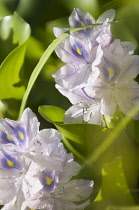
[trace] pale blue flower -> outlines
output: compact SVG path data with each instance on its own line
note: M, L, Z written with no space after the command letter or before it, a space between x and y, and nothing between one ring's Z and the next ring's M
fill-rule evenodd
M58 72L53 75L56 81L62 81L64 80L68 82L68 79L74 80L78 80L78 84L80 85L84 82L88 82L87 81L91 73L93 75L94 79L98 77L99 72L98 71L94 71L95 66L99 64L100 63L103 52L100 45L94 46L90 43L88 43L88 40L83 37L82 38L82 33L79 37L78 33L74 33L74 35L71 35L66 39L59 44L56 49L56 52L60 59L67 64L66 66L61 68ZM65 75L63 75L63 71L66 72L65 69L67 69L68 67L68 73ZM72 86L74 86L77 85L72 82Z
M80 169L80 165L76 163L73 159L73 155L71 154L67 154L66 158L61 161L61 164L56 166L57 165L53 164L47 166L47 161L46 164L46 168L40 170L37 175L43 187L42 188L39 192L35 194L33 193L28 199L28 206L31 208L36 209L59 210L64 209L62 210L78 209L82 209L87 205L89 204L89 200L85 202L84 202L91 194L92 193L93 181L79 179L79 180L75 179L71 180L72 177L77 175L78 174ZM83 203L79 205L75 202L79 202L77 201L82 201Z
M29 196L29 194L33 192L35 193L41 189L41 186L38 180L33 176L38 173L39 168L38 165L29 159L25 157L14 157L4 153L0 152L0 195L1 193L0 201L0 205L2 205L8 203L14 199L17 200L19 196L19 192L23 192L25 198ZM24 200L21 201L24 202Z
M23 112L23 113L20 121L16 121L8 119L0 119L0 134L1 138L0 139L1 147L2 147L12 152L20 155L25 153L29 151L29 150L33 150L35 146L34 143L34 138L38 132L39 130L39 123L37 118L35 114L28 108Z
M0 205L4 205L3 210L29 210L30 208L35 209L58 209L56 210L65 209L80 209L89 204L89 197L92 193L93 181L85 180L70 180L79 173L81 166L73 160L73 154L68 154L61 141L61 135L56 129L44 129L40 131L38 130L39 124L37 119L30 109L26 109L24 112L20 121L14 121L7 119L2 119L0 127L1 140L0 159ZM77 205L75 201L81 201L82 205ZM74 196L70 193L74 190ZM36 122L36 125L31 124ZM88 200L84 202L87 198Z
M113 42L113 38L110 31L110 25L109 21L112 21L115 15L115 10L109 10L105 13L96 21L94 19L90 14L82 10L78 9L74 9L74 10L69 18L69 23L71 28L79 27L83 27L87 25L98 24L94 27L89 28L81 30L77 32L73 33L59 44L56 49L56 52L59 58L64 62L68 64L60 69L58 72L53 75L56 82L66 84L69 88L73 88L78 85L82 86L84 82L88 82L88 79L91 73L94 80L98 77L99 73L96 67L100 62L103 55L102 48L109 46ZM59 36L67 30L66 28L62 29L63 28L54 28L54 33L57 38ZM77 81L77 85L75 82L73 81Z
M83 10L76 8L75 8L71 14L69 18L69 24L71 29L74 28L76 28L83 27L91 25L96 25L89 28L88 28L78 31L77 33L79 38L80 34L84 40L85 39L89 41L87 42L91 42L91 45L94 46L97 44L102 44L102 47L105 47L109 45L113 40L113 36L111 35L110 28L110 22L113 21L113 20L115 16L115 10L112 9L108 10L101 15L98 19L97 22L91 14ZM68 28L56 28L55 26L54 31L54 33L56 37L60 36L60 35L68 30ZM105 35L107 34L106 38L103 44L102 39L103 35ZM98 41L101 40L101 42Z
M111 118L115 112L118 106L124 114L131 116L130 111L134 106L138 110L139 92L139 87L138 83L134 81L139 72L138 66L139 64L139 56L133 55L135 49L135 45L129 42L122 42L119 40L115 40L111 45L103 50L104 54L99 65L98 63L97 67L94 67L94 72L96 68L99 72L98 76L94 79L94 75L90 74L87 81L79 85L80 78L78 74L78 77L74 79L70 73L70 69L74 76L75 69L71 68L68 70L67 66L60 69L62 71L57 73L60 78L56 78L56 87L62 94L68 98L73 105L67 111L65 115L65 123L76 122L86 122L96 124L104 125L102 115L107 115L108 118ZM76 72L78 73L78 68ZM137 116L134 117L137 118Z
M0 119L0 133L1 139L0 137L1 145L1 149L9 154L19 156L23 155L26 156L32 156L30 154L34 153L40 154L44 153L49 156L55 148L56 147L63 143L60 143L61 139L61 135L60 134L57 130L53 129L44 129L40 131L39 130L39 123L37 118L35 114L28 108L23 112L23 113L20 121L16 121L8 119ZM61 151L65 151L64 147L62 147L63 145L61 147ZM47 135L47 140L46 138Z
M138 100L139 96L139 87L138 83L133 80L138 76L139 72L139 56L135 55L132 55L132 51L134 48L134 46L127 43L122 44L121 42L117 41L114 42L109 49L105 50L104 51L104 55L101 62L98 66L98 67L100 71L99 77L96 81L89 84L88 83L88 87L84 87L84 91L87 96L93 98L97 98L100 100L101 106L101 113L105 115L107 115L111 117L115 112L117 107L118 106L122 112L126 115L132 115L130 112L131 109L136 106L136 105L135 101Z

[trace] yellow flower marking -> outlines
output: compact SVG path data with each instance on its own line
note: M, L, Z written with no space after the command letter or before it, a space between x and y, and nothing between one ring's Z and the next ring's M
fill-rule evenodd
M16 166L13 164L15 163L9 160L7 160L7 165L11 167L12 167Z
M77 53L80 55L82 55L82 51L78 48L77 49Z
M47 176L46 177L46 183L47 185L51 185L51 184L53 180L53 179Z
M24 137L24 134L22 132L18 131L18 134L21 140L22 139L23 141Z
M8 135L6 136L7 140L12 141L14 140L11 138L12 137Z
M111 68L109 66L108 71L110 75L110 73L114 74L116 72Z
M81 27L85 27L86 26L82 21L81 23Z

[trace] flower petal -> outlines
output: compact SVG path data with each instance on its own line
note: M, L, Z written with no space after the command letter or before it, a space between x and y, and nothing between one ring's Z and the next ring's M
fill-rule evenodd
M100 15L97 21L97 23L102 23L106 21L107 18L109 22L113 20L115 16L115 10L114 9L110 9L106 11L102 14L101 13L101 17Z
M91 25L95 23L95 19L93 18L91 14L83 10L76 8L75 7L69 18L69 23L71 27L71 28L75 28L82 27L85 25Z

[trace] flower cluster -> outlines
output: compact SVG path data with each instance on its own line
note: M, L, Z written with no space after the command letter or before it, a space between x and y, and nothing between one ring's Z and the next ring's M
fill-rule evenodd
M104 114L109 120L113 116L117 108L117 107L126 115L134 117L130 112L133 107L138 111L139 89L138 83L134 80L139 73L139 56L133 54L135 49L135 45L129 42L122 42L118 39L114 39L113 35L111 34L110 25L115 16L115 10L112 9L108 10L99 17L97 21L87 12L75 8L69 18L70 29L75 28L82 27L81 29L75 32L71 32L69 37L64 40L56 49L57 56L67 64L60 69L53 76L56 82L56 87L62 94L68 98L73 105L66 111L65 118L65 123L73 122L77 123L80 122L84 122L101 125L105 125L103 118ZM66 28L54 28L54 35L57 37L69 29ZM138 119L138 113L135 118Z
M28 108L24 112L20 121L15 121L8 119L1 119L0 122L0 196L0 205L4 205L3 210L27 210L31 209L52 210L84 209L85 206L89 204L89 198L92 192L93 185L93 181L73 178L79 173L81 166L76 162L75 162L71 153L67 153L61 141L61 135L56 129L44 129L39 131L39 123L35 114Z

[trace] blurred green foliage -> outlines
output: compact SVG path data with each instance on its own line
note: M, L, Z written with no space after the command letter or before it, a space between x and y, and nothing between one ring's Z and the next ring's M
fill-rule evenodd
M4 105L0 103L0 117L8 117L12 119L17 119L23 94L32 72L46 48L50 45L54 38L53 31L53 27L68 27L68 18L74 8L79 8L89 12L96 18L106 10L112 8L116 10L116 21L112 25L112 32L116 38L126 41L130 41L136 43L136 54L139 54L139 31L138 27L139 13L139 0L0 0L0 59L1 65L0 70L2 82L0 84L0 91L4 88L0 96ZM103 155L95 162L91 165L85 165L81 175L95 180L94 196L92 200L96 197L95 203L92 203L88 209L104 209L104 205L107 210L116 210L115 205L123 205L123 208L119 207L119 209L126 209L125 205L134 205L133 200L128 188L128 184L138 191L136 170L135 157L138 152L136 145L139 141L138 128L139 122L132 121L126 127L128 134L126 137L124 132L120 134L115 142L109 148L105 150ZM53 53L43 68L29 96L27 104L36 114L41 122L41 128L53 127L53 124L44 120L38 113L38 107L41 105L52 105L60 107L66 110L70 105L69 100L60 94L55 87L55 83L52 74L56 72L64 63L60 61L54 53ZM71 147L84 155L84 158L89 157L101 144L103 140L111 132L107 130L104 132L100 126L84 125L70 125L56 124L59 129L67 141L70 140ZM17 21L13 30L6 31L5 29L11 27L11 22L5 22L5 16L15 17ZM56 115L49 109L47 112L47 118L52 117L51 121L55 121L55 117L59 117L61 123L61 113ZM22 57L15 57L17 50L23 47ZM139 192L135 193L135 197L139 205ZM123 154L123 165L120 159L115 158ZM23 87L23 89L19 95L16 89ZM11 80L10 87L6 85L5 81ZM9 69L6 65L9 59L9 63L13 62ZM77 143L83 139L83 145ZM20 20L24 22L23 29ZM16 93L11 94L12 91L16 91ZM123 171L127 172L125 177ZM129 159L132 153L133 158ZM26 32L26 26L28 26L28 30ZM18 33L20 37L15 37ZM89 167L90 172L86 172ZM18 28L21 33L17 32ZM134 138L135 142L131 142ZM1 24L4 20L4 25ZM4 35L7 38L3 39ZM106 166L103 165L109 162ZM100 187L100 182L103 185ZM138 162L138 157L136 160ZM102 181L101 179L102 172Z

